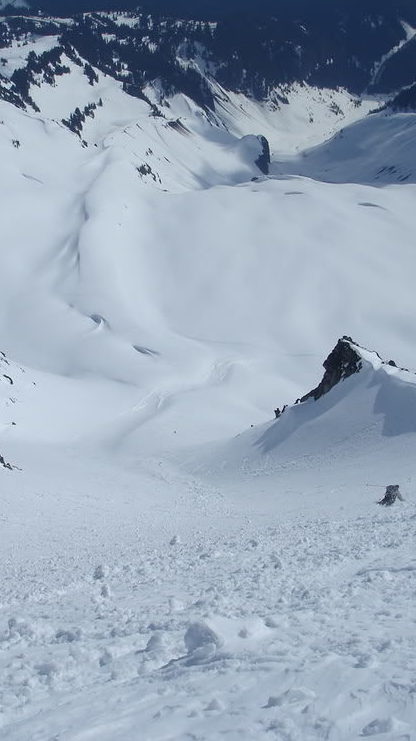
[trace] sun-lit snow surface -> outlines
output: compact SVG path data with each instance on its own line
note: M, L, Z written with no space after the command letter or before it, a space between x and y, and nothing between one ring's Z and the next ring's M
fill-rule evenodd
M289 105L272 110L222 90L214 115L202 110L182 95L161 103L156 87L146 93L165 115L155 117L147 103L127 96L116 81L102 75L94 87L69 59L70 74L30 91L41 113L23 112L0 102L1 194L0 435L1 472L0 736L11 741L256 739L348 741L363 736L412 740L415 726L414 527L415 384L413 375L382 365L370 352L361 372L340 384L319 401L290 407L278 421L271 421L274 406L292 402L318 380L324 356L344 332L413 369L414 359L415 186L412 141L415 116L373 116L350 127L345 124L364 113L344 95L345 117L330 111L331 101L306 88L293 91ZM80 140L60 119L101 98L103 104L86 120ZM268 179L254 164L261 150L258 135L266 135L277 160ZM399 483L406 500L385 511L375 505L386 483ZM292 152L319 143L305 158ZM10 52L7 65L19 65L19 53ZM344 132L326 144L321 143L344 125Z
M412 113L399 113L394 115L384 112L373 114L340 131L328 141L306 150L296 157L289 157L283 162L275 162L272 169L273 174L296 174L334 183L354 182L368 184L374 186L392 183L414 183L416 179L416 154L414 143L416 128L416 116Z
M3 734L5 739L214 739L352 739L379 734L385 740L411 739L415 722L414 704L415 646L413 598L416 563L414 555L414 446L416 387L411 376L375 363L333 389L325 398L287 409L281 419L210 452L205 446L192 451L180 470L163 456L107 457L91 449L87 461L80 450L63 451L19 448L23 472L7 472L3 494L7 560L4 570L0 665L6 681L2 684ZM406 501L384 511L375 502L383 487L367 488L367 484L399 479ZM292 423L295 414L304 417L300 426ZM337 433L328 446L328 430ZM279 430L286 426L279 450Z

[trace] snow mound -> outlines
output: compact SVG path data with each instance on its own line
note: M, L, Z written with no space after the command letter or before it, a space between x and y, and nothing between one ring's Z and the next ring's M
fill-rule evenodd
M184 642L187 649L188 653L192 653L196 650L208 646L213 646L218 649L222 644L221 640L217 634L207 625L201 622L191 623L186 632L184 638Z

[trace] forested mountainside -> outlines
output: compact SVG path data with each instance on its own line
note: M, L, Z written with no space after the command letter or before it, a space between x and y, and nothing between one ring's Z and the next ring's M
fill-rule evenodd
M205 2L195 7L185 0L158 0L133 11L133 3L68 1L34 3L19 10L24 16L16 16L17 8L8 4L0 29L0 42L4 47L13 39L29 38L35 35L59 35L61 49L71 47L92 65L122 80L129 92L138 95L147 81L160 77L167 92L178 90L209 106L212 102L206 77L210 76L227 89L242 91L258 99L265 99L274 87L300 82L323 87L343 87L354 93L373 92L392 93L414 82L416 63L416 8L410 0L395 3L366 0L362 3L322 0L312 4L299 0L293 3L264 0L253 7L252 2L230 3ZM15 82L24 89L23 73L19 71ZM46 57L36 65L50 64L50 58Z

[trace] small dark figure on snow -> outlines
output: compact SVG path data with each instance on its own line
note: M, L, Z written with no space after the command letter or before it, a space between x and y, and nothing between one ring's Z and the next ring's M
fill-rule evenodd
M387 485L384 497L377 503L386 506L391 506L395 502L397 497L401 501L403 501L403 498L399 490L399 485Z
M276 408L274 411L275 415L275 418L278 419L284 412L287 408L287 405L285 404L282 409L281 411L280 408Z

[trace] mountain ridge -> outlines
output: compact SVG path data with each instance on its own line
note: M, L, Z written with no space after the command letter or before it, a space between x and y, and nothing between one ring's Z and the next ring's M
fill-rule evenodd
M146 12L105 11L68 16L65 28L51 17L6 17L0 30L7 44L15 34L62 33L62 44L70 43L87 62L120 79L133 90L142 90L145 83L157 77L163 80L167 90L172 89L199 97L209 93L204 76L198 68L198 59L203 60L210 74L223 86L231 90L244 92L259 100L267 97L273 87L300 82L322 87L343 87L356 94L366 91L381 93L395 92L414 81L410 71L416 51L411 29L416 25L416 15L410 2L393 8L388 4L376 10L371 1L366 7L354 7L347 15L342 3L314 8L312 15L306 6L278 5L278 16L268 13L261 19L253 9L245 16L238 12L210 23L189 18L184 20L177 15L150 15Z

